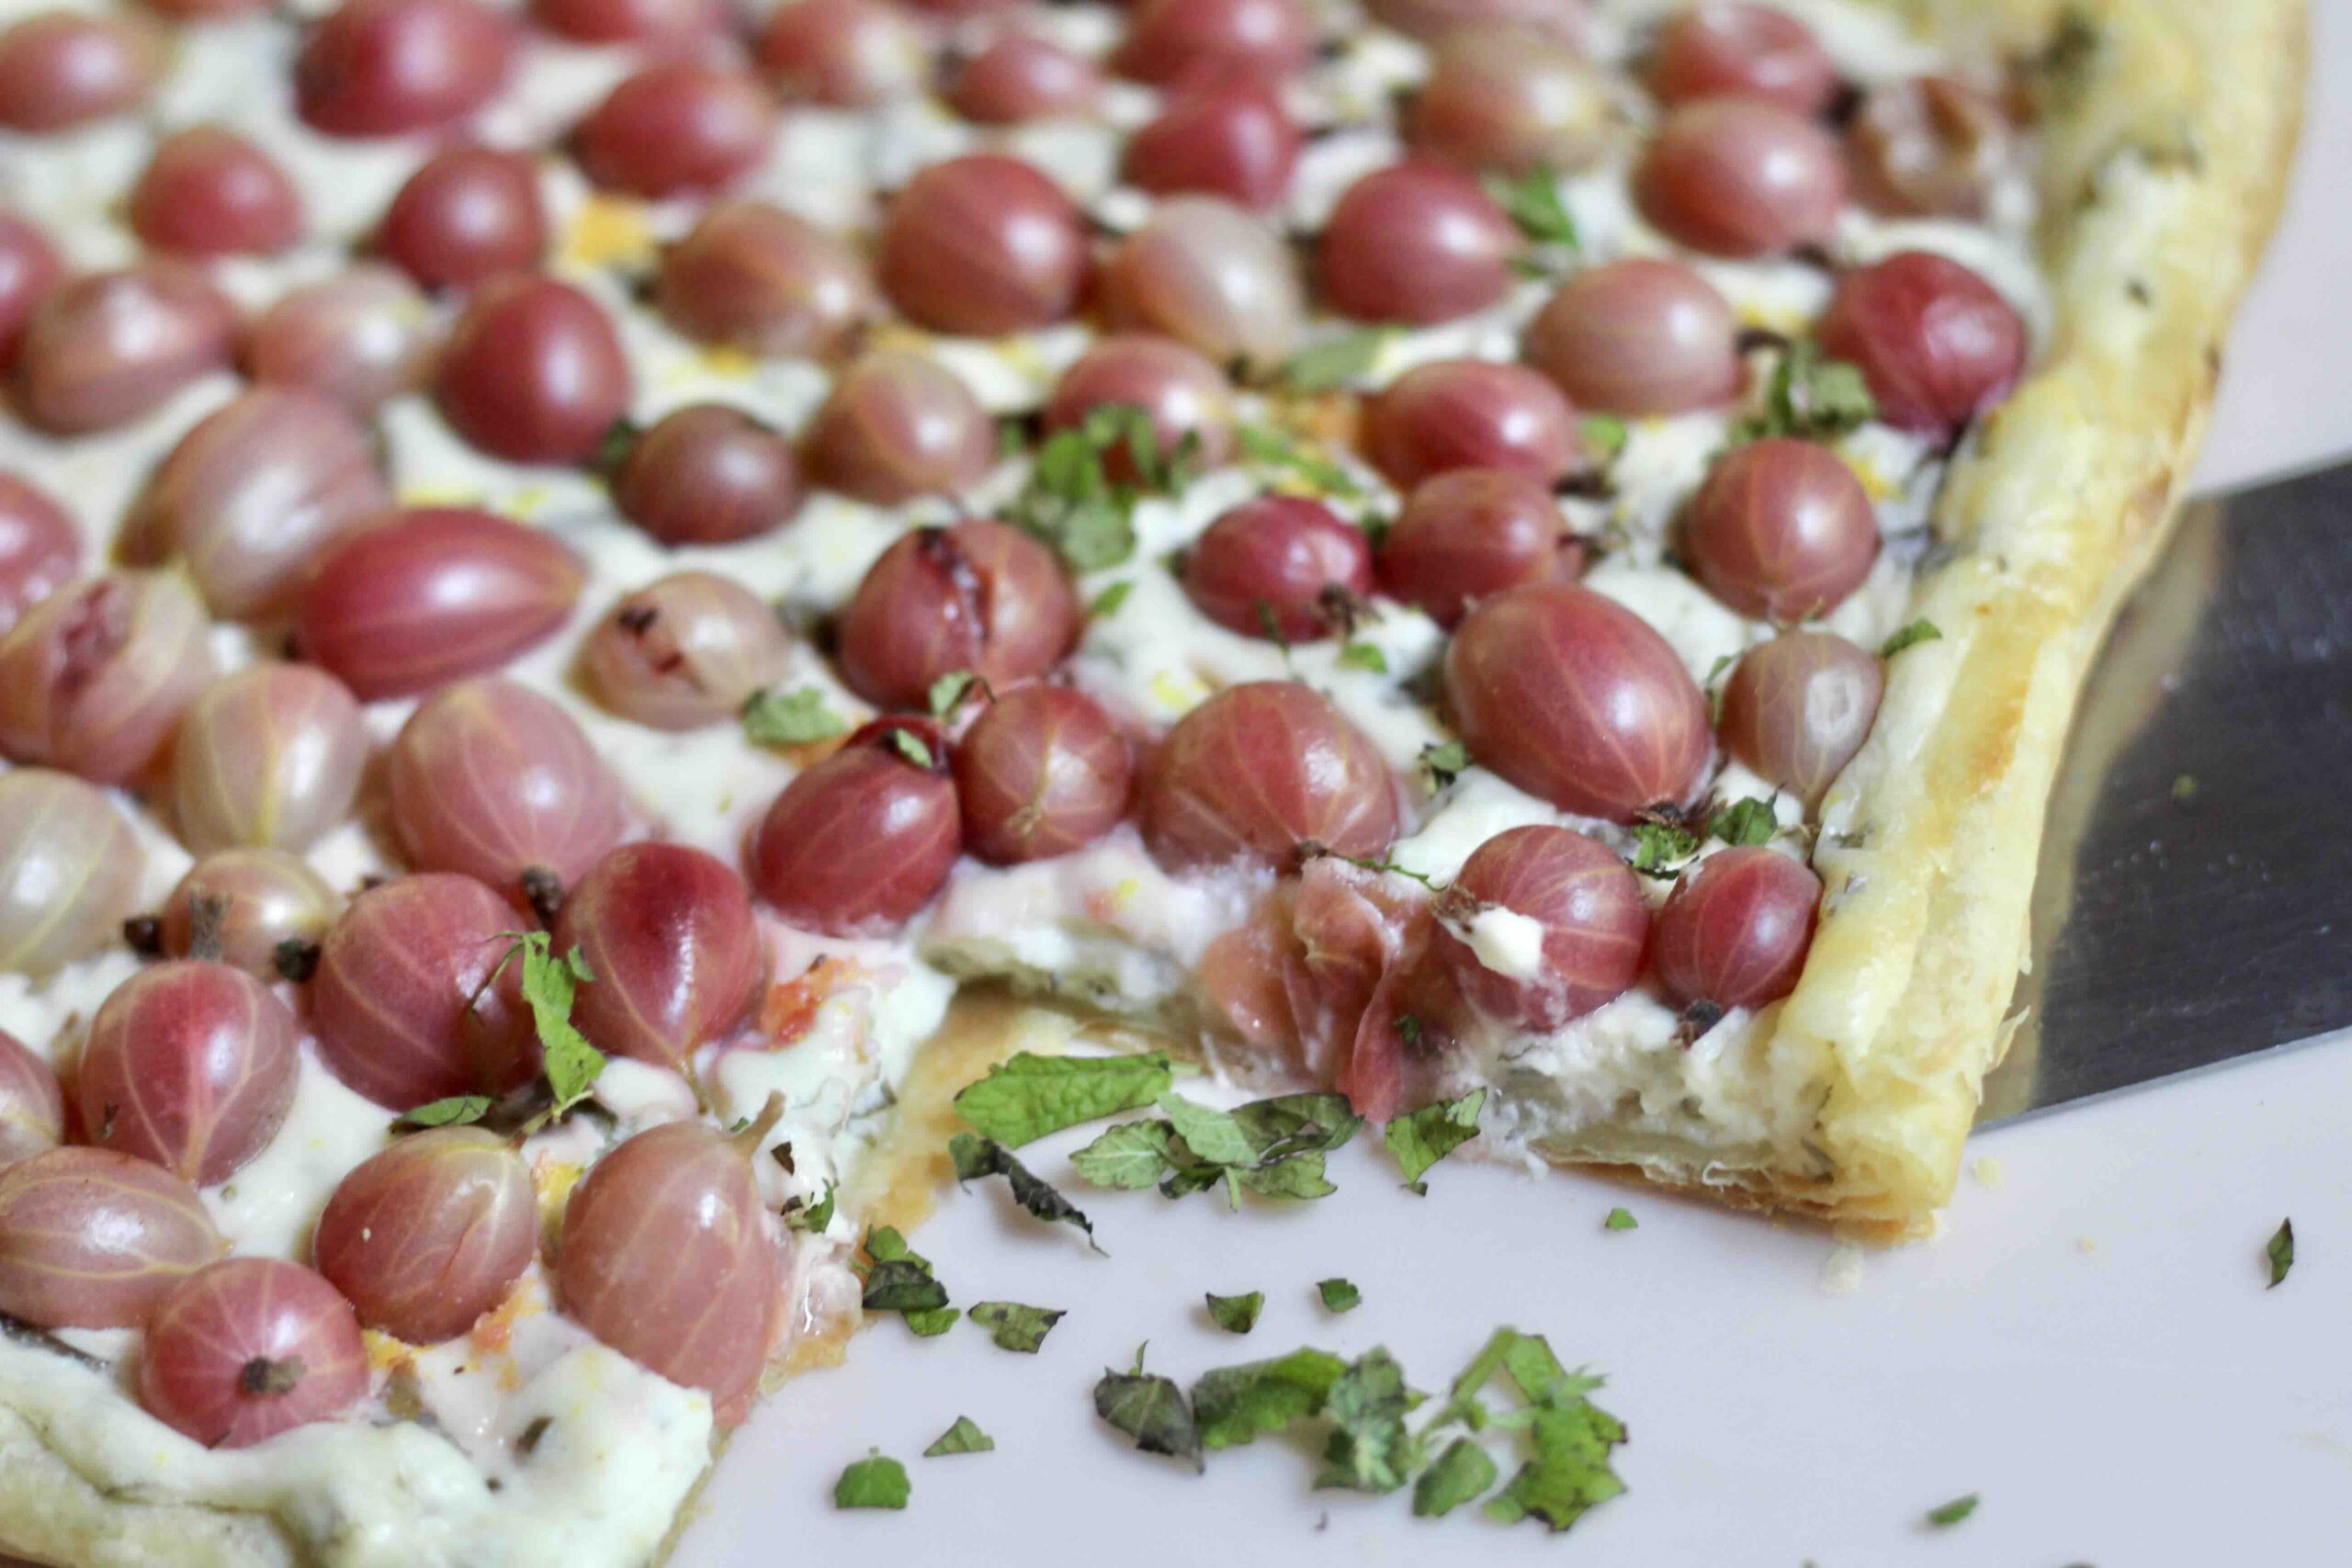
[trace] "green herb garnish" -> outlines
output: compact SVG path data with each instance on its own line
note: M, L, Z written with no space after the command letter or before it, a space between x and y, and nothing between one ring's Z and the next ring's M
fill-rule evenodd
M993 1341L1000 1348L1023 1353L1035 1354L1053 1327L1066 1314L1062 1310L1043 1308L1010 1302L989 1301L974 1303L966 1314L974 1323L989 1329Z
M1275 477L1291 480L1320 495L1347 499L1360 498L1364 492L1346 469L1318 451L1311 449L1283 431L1267 426L1244 424L1236 433L1243 457L1261 468L1271 470Z
M1425 1193L1424 1175L1433 1165L1476 1134L1478 1118L1487 1092L1481 1088L1453 1100L1430 1103L1390 1122L1383 1128L1383 1141L1402 1169L1408 1186L1417 1193Z
M1929 1511L1926 1516L1927 1522L1932 1527L1939 1529L1951 1527L1966 1519L1977 1509L1980 1500L1979 1495L1970 1494L1954 1499Z
M801 687L783 694L768 688L754 692L742 707L742 722L747 739L755 744L783 746L806 744L836 737L848 731L848 723L827 706L823 693L814 687Z
M1604 1220L1604 1229L1611 1231L1629 1231L1638 1228L1638 1222L1630 1211L1621 1206L1612 1208Z
M2267 1245L2266 1251L2269 1268L2269 1279L2266 1289L2277 1288L2286 1279L2295 1261L2295 1237L2290 1219L2284 1219Z
M1860 370L1849 363L1825 357L1815 343L1800 339L1783 352L1768 385L1764 410L1739 422L1732 434L1735 444L1778 436L1826 442L1858 428L1875 416L1877 407Z
M958 1183L997 1175L1005 1176L1015 1201L1035 1218L1049 1223L1067 1223L1085 1233L1090 1247L1094 1246L1092 1226L1086 1215L1044 1181L1033 1175L996 1140L958 1133L950 1139L949 1151Z
M1264 1303L1263 1292L1252 1292L1242 1295L1222 1296L1210 1292L1205 1298L1209 1314L1217 1326L1231 1334L1247 1335L1254 1327Z
M1770 800L1753 797L1746 797L1716 811L1709 818L1708 831L1713 837L1735 847L1767 844L1778 831L1777 817Z
M957 1093L954 1104L966 1122L984 1135L1010 1147L1018 1147L1062 1129L1153 1103L1173 1082L1166 1055L1093 1057L1049 1055L1023 1052L990 1068L986 1077Z
M1697 834L1678 824L1645 820L1634 825L1635 850L1631 863L1635 872L1653 876L1669 876L1668 865L1691 858L1702 843Z
M1472 1438L1457 1438L1420 1475L1415 1484L1413 1508L1416 1517L1439 1517L1487 1493L1500 1474L1498 1467L1483 1447Z
M899 1461L870 1450L869 1457L848 1465L835 1484L834 1502L837 1509L873 1508L904 1510L910 1496L910 1485L903 1466Z
M1317 1287L1323 1307L1335 1314L1345 1314L1361 1304L1362 1297L1359 1288L1346 1279L1334 1277L1319 1280Z
M1882 645L1880 652L1881 659L1890 659L1907 649L1918 644L1940 639L1942 636L1939 628L1930 620L1920 618L1907 624L1890 636Z
M959 1415L950 1427L923 1450L923 1457L943 1457L992 1451L996 1446L992 1438L967 1416Z
M1359 381L1370 372L1390 336L1385 330L1374 328L1350 333L1312 346L1294 357L1284 367L1280 378L1294 390L1310 393L1330 391Z
M491 1111L492 1100L487 1096L471 1095L451 1097L431 1102L410 1111L395 1121L396 1128L424 1129L452 1125L468 1124L481 1121Z
M1338 663L1343 667L1382 675L1389 674L1389 666L1384 650L1375 644L1359 641L1345 644L1339 653Z
M1144 1371L1144 1348L1139 1347L1132 1371L1123 1373L1107 1370L1094 1389L1094 1405L1099 1417L1133 1439L1138 1450L1188 1460L1197 1471L1202 1468L1201 1443L1192 1409L1172 1380Z
M1549 169L1539 167L1519 177L1490 175L1485 179L1486 189L1529 241L1539 245L1558 246L1574 253L1581 245L1577 229L1561 197L1557 176Z
M1091 618L1101 619L1114 615L1126 601L1135 587L1133 580L1120 580L1110 584L1097 593L1089 605L1088 613Z
M1419 755L1419 763L1430 775L1434 789L1442 789L1452 784L1473 764L1464 746L1459 739L1425 746Z

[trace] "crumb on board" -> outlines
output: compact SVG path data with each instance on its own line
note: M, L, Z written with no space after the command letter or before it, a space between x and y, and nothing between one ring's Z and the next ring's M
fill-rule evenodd
M1860 1285L1864 1265L1864 1250L1859 1244L1840 1243L1833 1247L1823 1266L1821 1279L1822 1289L1833 1294L1849 1294Z
M1973 1171L1978 1184L1989 1189L1998 1189L2005 1184L2006 1171L2002 1161L1995 1156L1986 1156L1978 1157L1973 1163Z

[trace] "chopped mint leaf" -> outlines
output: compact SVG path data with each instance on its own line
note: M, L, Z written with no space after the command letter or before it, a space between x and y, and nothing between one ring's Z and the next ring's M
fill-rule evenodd
M1238 1335L1249 1335L1258 1320L1264 1303L1264 1293L1261 1291L1239 1295L1221 1296L1212 1292L1205 1297L1208 1311L1213 1321L1225 1331Z
M820 1234L829 1227L837 1206L837 1184L828 1180L822 1195L816 1202L804 1204L787 1211L786 1218L789 1229L813 1234Z
M1574 252L1580 244L1577 229L1561 197L1557 176L1549 169L1539 167L1520 177L1489 175L1485 181L1487 190L1529 241L1540 245L1556 245Z
M1170 1091L1160 1096L1157 1104L1194 1156L1219 1166L1243 1166L1255 1163L1259 1152L1234 1114L1198 1104Z
M961 1309L948 1306L933 1309L909 1310L902 1314L903 1320L910 1330L919 1337L933 1337L945 1333L963 1316Z
M1238 443L1245 457L1278 479L1288 479L1319 495L1345 499L1359 499L1364 491L1342 466L1278 428L1260 425L1242 425L1237 431Z
M1022 1353L1035 1353L1051 1329L1066 1314L1061 1310L1042 1308L1011 1302L989 1301L974 1303L966 1314L971 1321L989 1329L994 1343L1001 1348Z
M1361 1304L1362 1297L1359 1288L1343 1278L1333 1277L1317 1281L1317 1289L1323 1307L1336 1314L1344 1314Z
M947 1292L933 1275L928 1265L912 1259L899 1258L876 1261L866 1274L860 1303L865 1310L878 1312L935 1311L947 1305Z
M1191 1461L1196 1471L1203 1467L1200 1438L1192 1410L1177 1385L1168 1378L1144 1372L1144 1353L1139 1348L1133 1370L1125 1374L1107 1370L1093 1390L1094 1404L1099 1418L1132 1438L1139 1450Z
M892 1226L881 1225L870 1228L864 1247L869 1264L865 1273L862 1304L868 1311L894 1311L905 1314L937 1313L946 1308L947 1293L933 1274L931 1262L908 1247L901 1234Z
M1929 1511L1926 1516L1927 1522L1932 1527L1939 1529L1951 1527L1968 1518L1979 1507L1980 1495L1971 1494L1954 1499Z
M927 698L929 711L933 716L944 720L953 713L976 685L985 693L988 685L973 671L956 670L944 674L929 687Z
M1295 356L1283 370L1282 378L1294 390L1311 393L1334 390L1362 379L1372 369L1389 336L1384 329L1372 328L1356 331L1310 347Z
M901 1233L893 1226L877 1224L870 1229L865 1244L865 1250L869 1258L877 1262L905 1260L912 1262L926 1271L931 1268L929 1261L908 1247Z
M522 1125L525 1137L558 1121L588 1097L605 1065L605 1058L570 1021L577 986L595 979L584 956L576 948L559 957L553 953L550 935L545 931L499 933L514 941L476 992L475 999L495 984L507 964L519 955L522 961L521 992L531 1013L543 1057L543 1076L550 1091L550 1103Z
M1484 1513L1505 1523L1533 1517L1555 1532L1569 1529L1589 1509L1625 1491L1624 1486L1609 1464L1611 1450L1627 1440L1623 1424L1577 1393L1536 1407L1523 1437L1532 1454L1498 1495L1486 1505Z
M1495 1461L1475 1439L1465 1437L1457 1438L1420 1475L1415 1484L1413 1508L1416 1517L1439 1517L1483 1495L1493 1485L1499 1473Z
M1629 428L1625 421L1616 416L1604 414L1587 414L1580 423L1584 444L1605 459L1613 457L1623 451L1629 438Z
M1333 1152L1349 1143L1362 1124L1344 1096L1327 1092L1308 1092L1279 1096L1245 1103L1229 1113L1261 1160L1280 1159L1299 1152Z
M2295 1240L2291 1219L2283 1219L2267 1244L2266 1253L2269 1267L2269 1280L2266 1289L2277 1288L2286 1279L2295 1261Z
M1015 1199L1024 1210L1042 1222L1072 1224L1085 1233L1090 1246L1093 1246L1093 1229L1087 1216L1020 1163L997 1140L959 1133L950 1139L949 1151L959 1183L995 1175L1004 1175Z
M1320 1349L1302 1348L1279 1358L1210 1371L1193 1384L1191 1400L1201 1445L1211 1451L1243 1445L1321 1413L1332 1386L1347 1368L1342 1359Z
M887 729L888 744L906 761L918 768L929 771L934 767L934 760L931 748L920 735L902 726L894 726Z
M1782 354L1769 383L1764 411L1741 421L1732 434L1736 443L1771 437L1829 440L1860 427L1876 415L1876 406L1860 369L1849 363L1826 357L1812 340L1798 340Z
M1319 1152L1309 1152L1275 1159L1254 1168L1236 1170L1232 1173L1240 1186L1263 1197L1290 1200L1311 1200L1328 1196L1338 1190L1326 1177L1325 1156Z
M394 1127L420 1129L471 1123L481 1121L489 1111L492 1102L488 1096L457 1096L435 1100L410 1111L396 1120Z
M1173 1082L1165 1055L1114 1057L1057 1056L1023 1052L991 1068L984 1078L962 1090L954 1100L956 1110L978 1133L1010 1147L1017 1147L1064 1128L1150 1104Z
M806 744L842 735L849 728L848 723L826 705L823 693L814 687L802 687L784 694L768 688L756 691L745 701L741 717L746 736L753 744L785 746Z
M1433 788L1441 789L1450 784L1472 765L1464 743L1458 740L1424 746L1419 757L1419 765L1430 774Z
M1039 447L1027 486L1007 510L1008 521L1054 547L1075 570L1084 572L1114 566L1131 558L1136 545L1132 513L1142 493L1170 493L1181 481L1186 454L1160 454L1149 412L1127 404L1096 407L1080 426L1049 434ZM1115 451L1128 459L1137 483L1114 481L1105 461Z
M1243 1188L1274 1199L1317 1199L1336 1190L1325 1177L1325 1155L1348 1142L1361 1124L1342 1096L1322 1093L1277 1096L1224 1111L1164 1092L1158 1102L1167 1120L1129 1122L1111 1129L1071 1157L1081 1177L1096 1185L1134 1190L1158 1182L1164 1195L1178 1197L1224 1183L1233 1204Z
M1919 618L1900 628L1887 638L1881 647L1880 657L1887 660L1917 644L1940 639L1942 635L1939 627L1930 620Z
M1088 613L1091 618L1105 618L1115 614L1125 602L1134 590L1133 580L1120 580L1110 584L1097 593L1089 605Z
M1406 1385L1400 1367L1385 1349L1375 1348L1351 1365L1331 1383L1323 1409L1333 1424L1316 1485L1379 1493L1397 1491L1419 1467L1420 1442L1404 1420L1419 1397Z
M1080 1178L1096 1186L1128 1191L1155 1185L1179 1167L1176 1151L1181 1146L1171 1124L1164 1121L1138 1121L1114 1126L1069 1157Z
M996 1446L992 1438L967 1416L959 1415L950 1427L923 1450L923 1457L943 1457L992 1451Z
M1701 846L1700 837L1678 824L1655 821L1641 821L1633 826L1636 848L1631 863L1636 872L1652 875L1671 874L1667 870L1669 864L1686 860L1696 853Z
M1610 1231L1629 1231L1638 1228L1638 1222L1629 1210L1620 1206L1611 1209L1604 1221L1604 1228Z
M1375 644L1358 641L1343 645L1337 661L1343 667L1385 675L1389 673L1389 666L1384 651Z
M834 1502L837 1509L875 1508L903 1510L910 1499L910 1484L901 1462L871 1450L868 1458L849 1464L835 1484Z
M1430 1103L1385 1124L1382 1140L1402 1169L1408 1185L1419 1191L1424 1190L1421 1179L1430 1168L1477 1134L1477 1121L1487 1092L1482 1088L1453 1100Z
M1747 796L1714 812L1708 821L1708 832L1729 845L1741 846L1761 845L1770 842L1778 830L1777 817L1770 800Z

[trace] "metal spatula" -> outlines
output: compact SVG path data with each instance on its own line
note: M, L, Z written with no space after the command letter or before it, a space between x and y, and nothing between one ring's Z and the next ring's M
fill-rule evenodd
M2088 684L2052 799L2035 893L2033 960L2016 998L2030 1010L2004 1064L1986 1082L1980 1124L2352 1027L2352 464L2191 504L2168 551L2125 610Z

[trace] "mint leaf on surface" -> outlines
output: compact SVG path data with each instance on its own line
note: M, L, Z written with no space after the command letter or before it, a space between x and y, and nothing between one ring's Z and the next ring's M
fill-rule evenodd
M1378 1493L1392 1492L1403 1486L1419 1467L1420 1438L1407 1427L1406 1416L1419 1398L1406 1384L1401 1369L1385 1349L1376 1348L1349 1366L1331 1384L1324 1406L1333 1427L1325 1450L1325 1466L1315 1485Z
M1480 1444L1469 1437L1458 1438L1416 1480L1413 1511L1417 1517L1439 1517L1487 1493L1500 1474L1498 1465Z
M1173 1077L1165 1055L1101 1057L1046 1055L1023 1052L991 1068L986 1077L963 1089L954 1100L958 1113L979 1133L1009 1147L1017 1147L1067 1127L1153 1103L1170 1086Z
M1893 634L1881 645L1880 653L1881 659L1890 659L1907 649L1921 643L1941 639L1942 635L1939 628L1930 620L1920 618L1909 623Z
M1478 1118L1487 1092L1482 1088L1451 1101L1431 1102L1385 1124L1382 1140L1398 1164L1408 1184L1417 1191L1425 1190L1421 1179L1433 1165L1476 1134Z
M1093 1227L1086 1215L1046 1183L1031 1173L997 1141L959 1132L950 1139L949 1151L958 1183L997 1175L1005 1176L1016 1202L1039 1221L1071 1224L1086 1234L1090 1247L1093 1246Z
M1252 1292L1245 1294L1227 1296L1207 1293L1205 1299L1210 1316L1218 1327L1235 1335L1247 1335L1254 1326L1263 1307L1264 1296L1263 1292Z
M1954 1499L1929 1511L1926 1516L1926 1520L1931 1527L1939 1529L1948 1528L1967 1519L1976 1509L1980 1501L1980 1495L1971 1494Z
M1061 1310L1043 1308L1008 1302L989 1301L974 1303L966 1314L973 1322L988 1328L995 1344L1001 1349L1035 1355L1052 1328L1066 1314Z
M950 1427L923 1450L923 1457L943 1457L992 1451L996 1446L992 1438L967 1416L959 1415Z
M1604 1221L1604 1228L1610 1231L1629 1231L1638 1228L1637 1219L1624 1207L1615 1207L1611 1210Z
M1144 1353L1139 1348L1133 1370L1125 1373L1107 1370L1093 1390L1094 1405L1099 1417L1133 1439L1138 1450L1188 1460L1196 1471L1202 1468L1201 1443L1193 1411L1172 1380L1144 1371Z
M1336 1314L1344 1314L1361 1304L1362 1297L1360 1290L1348 1280L1334 1277L1318 1281L1317 1290L1323 1307Z
M1347 1366L1341 1359L1322 1350L1303 1348L1282 1357L1210 1371L1194 1382L1190 1394L1201 1446L1211 1450L1238 1446L1321 1414L1329 1392Z
M904 1510L910 1496L910 1485L901 1462L871 1450L868 1458L854 1462L846 1468L835 1484L834 1502L837 1509L871 1508Z
M2274 1289L2285 1280L2295 1261L2295 1237L2290 1219L2284 1219L2267 1245L2266 1253L2269 1268L2269 1279L2266 1289Z
M768 688L755 691L743 705L742 719L746 738L755 744L786 746L811 743L846 733L849 724L827 706L823 693L813 687L802 687L783 694Z

